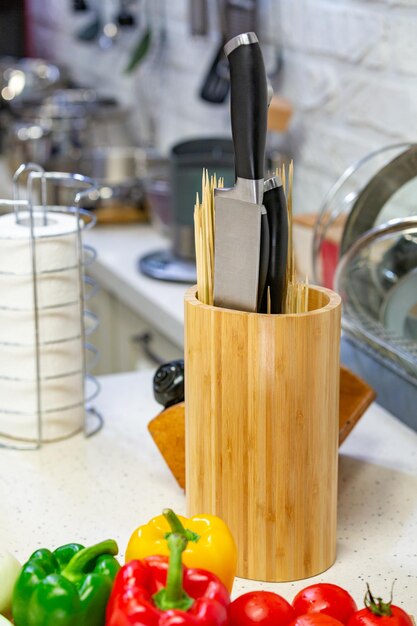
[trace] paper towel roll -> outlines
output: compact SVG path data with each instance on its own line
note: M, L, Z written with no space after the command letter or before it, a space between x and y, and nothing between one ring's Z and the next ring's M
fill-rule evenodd
M36 261L40 352L41 402L44 411L57 410L56 414L44 413L42 417L44 439L60 438L77 430L82 426L84 415L83 399L84 395L84 383L82 375L83 352L81 327L82 321L80 303L79 257L76 216L55 211L47 213L47 224L43 225L43 212L34 212L35 257ZM28 211L20 211L19 216L20 223L16 223L15 214L8 214L0 217L0 337L0 348L0 433L6 436L28 439L36 438L37 392L36 380L35 319L33 289L31 235ZM80 403L80 406L67 411L58 409ZM28 415L13 414L9 412L24 413Z

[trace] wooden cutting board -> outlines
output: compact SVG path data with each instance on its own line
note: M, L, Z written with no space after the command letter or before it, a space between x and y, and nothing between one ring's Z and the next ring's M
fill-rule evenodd
M185 404L181 402L161 412L148 425L149 431L180 487L185 489ZM366 382L341 365L340 374L340 399L339 422L339 446L345 440L376 396L374 391Z
M137 223L149 222L148 211L137 207L120 203L113 202L111 205L99 207L94 211L97 218L97 222L100 224L114 224Z

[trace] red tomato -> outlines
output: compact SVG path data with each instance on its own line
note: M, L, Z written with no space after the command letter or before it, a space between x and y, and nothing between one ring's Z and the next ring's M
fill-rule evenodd
M298 593L295 597L292 603L297 616L308 613L321 613L334 618L345 624L346 624L357 609L356 603L347 591L336 585L328 583L318 583L305 588Z
M367 584L367 591L364 602L366 608L358 611L352 616L348 623L348 626L413 626L412 620L404 610L392 604L392 594L393 590L391 590L391 598L389 602L385 602L379 597L374 597L370 589L369 584Z
M351 618L348 623L348 626L413 626L413 622L406 612L399 607L392 605L390 607L391 615L385 615L379 616L374 613L369 608L365 608L356 612Z
M294 610L286 600L277 594L269 591L253 591L244 594L233 601L228 608L229 622L229 626L286 626L295 616Z
M303 615L297 616L293 622L291 622L290 626L344 626L339 620L322 613L307 613Z

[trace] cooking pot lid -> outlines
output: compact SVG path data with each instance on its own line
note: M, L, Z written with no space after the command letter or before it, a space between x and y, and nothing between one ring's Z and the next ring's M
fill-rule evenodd
M392 200L391 216L402 217L417 213L417 207L415 202L417 183L417 145L411 145L408 149L401 153L381 169L377 173L366 185L358 195L347 218L343 232L340 250L341 257L351 245L364 233L382 221L381 216L383 211L389 214L388 203ZM408 202L404 192L400 201L393 198L406 184L410 183Z

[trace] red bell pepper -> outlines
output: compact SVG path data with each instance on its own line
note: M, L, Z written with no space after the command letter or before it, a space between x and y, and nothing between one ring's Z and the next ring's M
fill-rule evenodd
M227 606L230 602L229 593L221 581L214 574L202 569L182 567L182 554L187 544L186 536L171 532L167 538L170 554L169 561L166 556L153 556L138 560L132 560L122 567L117 575L107 608L106 626L227 626Z

